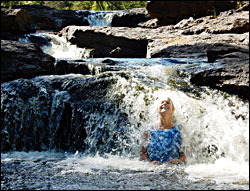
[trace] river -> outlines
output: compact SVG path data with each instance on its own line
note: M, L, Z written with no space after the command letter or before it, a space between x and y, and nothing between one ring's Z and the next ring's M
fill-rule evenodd
M132 189L139 190L160 189L211 190L218 189L229 190L236 189L249 190L249 103L240 99L236 96L206 87L196 87L189 82L191 73L215 67L220 67L220 63L209 63L204 59L166 58L108 58L111 63L106 71L103 62L104 58L84 58L85 50L69 44L61 37L47 33L32 34L52 39L49 45L41 46L43 51L53 56L58 60L62 59L74 62L88 63L88 66L96 71L91 75L71 74L43 76L36 77L26 81L18 80L1 84L1 107L4 111L1 120L4 125L2 129L2 135L14 124L16 128L23 128L27 125L34 125L43 124L44 116L49 117L48 127L44 126L51 149L29 150L24 146L20 150L17 140L24 139L28 142L28 138L21 133L13 136L13 151L1 153L1 186L3 190L10 189L84 190L89 189L105 190L110 189ZM183 126L182 137L187 158L184 164L174 165L166 164L156 165L140 160L139 151L142 144L142 135L144 131L157 124L159 120L156 109L161 100L170 97L175 105L174 120ZM71 101L72 94L66 89L55 88L51 90L49 84L56 80L62 83L64 87L71 86L69 82L82 83L89 79L102 78L104 76L114 81L108 88L105 94L106 103L101 103L99 110L84 110L84 99L77 102ZM79 149L76 145L68 145L69 151L56 151L56 140L67 143L63 138L56 139L53 128L59 128L60 122L64 116L63 111L66 107L66 102L70 104L73 119L72 123L85 120L84 126L78 128L85 128L85 137L81 138L77 128L73 134L78 137L76 144L84 144L84 150ZM30 98L26 102L22 101L16 94L15 84L30 83L40 92ZM37 103L42 97L46 98L44 102L49 106L43 107ZM19 41L29 41L28 36ZM35 113L43 111L43 115ZM78 111L81 115L76 114Z

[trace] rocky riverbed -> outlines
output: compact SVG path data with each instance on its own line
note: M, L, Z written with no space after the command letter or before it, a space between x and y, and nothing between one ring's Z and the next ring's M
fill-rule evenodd
M29 60L25 65L27 74L17 71L22 70L22 65L20 62L14 69L10 64L9 60L14 59L18 51L22 51L20 57L25 60L31 59L32 63L32 57L26 58L28 54L25 52L30 52L33 45L27 49L25 44L20 43L16 41L21 34L42 30L54 30L57 35L65 37L69 42L79 47L89 50L88 57L144 58L170 57L181 58L206 58L211 62L218 61L224 64L224 69L212 70L200 73L194 74L192 82L198 85L204 85L237 95L244 99L249 99L249 16L248 4L236 10L221 11L217 16L205 16L198 18L191 17L191 11L188 18L183 18L177 23L164 26L157 25L149 26L143 23L148 22L152 19L147 11L139 9L115 17L116 23L121 19L123 24L125 19L129 22L134 22L133 27L125 27L117 24L113 27L78 26L81 25L88 25L86 19L79 20L79 16L74 12L69 12L57 11L50 8L35 6L20 6L15 9L9 10L2 8L1 22L4 24L2 28L1 39L2 65L1 80L4 81L21 77L23 75L29 77L38 74L48 74L53 72L45 70L48 61L41 61L45 66L37 68L29 66ZM34 23L35 21L44 22L38 19L39 15L34 14L35 10L39 10L42 18L47 17L49 22L56 21L62 25L54 25L56 24L46 22L43 24ZM141 19L131 20L132 16L140 18ZM41 43L38 39L32 42ZM73 15L66 18L65 14ZM57 26L57 28L52 28L49 26ZM41 54L38 49L36 54ZM28 19L20 20L21 17ZM73 22L72 18L78 21ZM12 52L10 57L8 52ZM196 80L197 79L202 79L202 81ZM57 15L56 19L53 15ZM12 29L15 25L16 29ZM48 57L46 55L41 57Z

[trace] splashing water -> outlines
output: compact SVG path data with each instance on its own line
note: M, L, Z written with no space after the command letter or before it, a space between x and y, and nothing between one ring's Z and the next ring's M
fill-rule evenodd
M60 37L57 35L46 33L34 33L32 34L28 34L24 36L26 37L20 37L18 40L18 41L23 42L32 42L32 39L30 39L34 36L45 39L49 43L45 45L41 45L40 49L41 48L43 52L52 56L57 59L76 59L87 58L91 57L91 51L87 49L83 48L80 48L75 45L73 45L67 41L64 37Z
M83 18L87 19L91 27L92 26L104 26L111 27L112 24L112 20L115 14L121 15L127 13L127 11L125 10L107 11L94 11L78 10L79 11L75 11L80 15L83 15Z
M168 76L165 74L170 72L168 68L162 69L162 66L155 66L155 68L149 67L149 74L144 66L142 73L147 73L147 78L158 76L159 81L165 81L164 87L157 87L155 81L151 82L151 86L146 87L142 85L143 80L134 79L129 82L123 79L119 81L114 89L117 93L124 96L122 107L127 111L131 124L134 124L132 136L135 136L135 140L141 140L140 137L143 131L158 123L159 119L157 114L156 109L162 99L169 97L172 99L175 106L175 120L184 127L183 132L183 143L187 157L187 166L186 171L192 177L198 175L212 177L216 179L219 177L221 181L248 181L249 175L249 103L243 102L235 96L224 97L222 92L215 90L204 88L204 92L200 92L200 98L190 96L189 94L179 91L168 85ZM138 123L142 125L137 129Z
M183 126L183 130L182 134L184 150L187 157L186 163L182 165L185 172L191 180L214 180L219 184L229 183L249 185L249 103L243 101L236 96L231 95L229 96L222 92L205 87L196 87L189 83L190 76L185 73L192 71L194 72L212 67L220 67L218 63L214 63L210 64L201 59L114 59L121 67L125 68L123 72L125 77L119 73L112 73L116 82L109 90L106 96L111 100L119 100L119 106L113 115L107 115L103 113L99 115L93 113L88 121L89 125L98 118L103 120L101 124L109 124L104 128L111 128L106 131L115 131L112 121L117 117L117 112L122 111L127 114L129 123L123 127L124 133L130 139L125 141L121 135L117 141L120 145L119 149L122 151L117 154L100 154L97 148L96 136L98 135L97 131L89 131L85 140L89 147L96 150L95 155L91 155L87 153L78 153L67 155L54 164L59 168L63 168L60 174L65 174L73 172L88 173L94 173L98 170L124 170L149 172L153 171L155 172L171 168L166 164L157 166L141 161L139 155L140 146L143 144L142 137L143 132L153 126L158 125L159 119L156 109L162 99L170 96L175 106L174 119ZM80 49L65 47L66 42L62 39L54 36L50 34L52 49L48 50L48 46L44 46L43 51L57 58L73 58L82 58L82 52L75 51ZM1 161L6 161L12 158L24 157L24 154L16 152L14 155L10 153L1 157ZM80 78L79 75L70 74L76 78ZM37 154L30 153L27 155L37 156ZM91 61L101 62L97 58ZM64 76L61 78L66 78L69 76Z
M89 14L87 18L90 24L90 26L111 26L112 19L115 13L115 11L90 11L90 16Z

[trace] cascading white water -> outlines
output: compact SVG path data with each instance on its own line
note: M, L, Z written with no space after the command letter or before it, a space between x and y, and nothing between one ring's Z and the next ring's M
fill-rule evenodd
M90 15L88 15L87 19L89 22L91 27L92 26L111 26L112 19L115 13L115 11L90 11Z
M78 10L79 11L75 11L80 15L81 15L87 14L87 16L83 16L85 20L86 18L91 26L104 26L111 27L112 20L114 15L117 14L122 14L128 12L126 11L121 10L117 11L94 11Z
M140 146L142 143L142 135L144 131L157 124L159 120L156 109L162 99L169 97L173 100L175 107L175 121L183 126L183 143L187 157L185 171L189 174L190 178L210 178L223 183L228 182L244 183L248 182L249 174L249 104L241 100L235 96L226 96L226 94L216 90L212 90L208 88L204 88L204 92L201 92L200 97L191 96L168 85L169 77L175 73L172 66L167 66L158 65L154 66L143 67L137 71L142 75L128 80L120 77L117 83L110 92L110 96L118 96L122 97L122 103L119 108L128 114L130 123L129 130L132 142L130 146L132 147L132 152L124 155L119 159L115 156L109 156L107 160L97 155L93 158L84 157L74 158L74 162L88 163L91 167L100 165L99 168L124 168L142 170L152 170L152 166L134 159L139 159ZM157 81L163 82L157 85ZM76 169L80 170L79 165Z
M31 42L31 36L34 36L47 39L49 45L42 45L41 48L43 51L43 52L52 56L57 59L76 59L87 58L91 57L90 55L90 51L84 48L80 48L75 45L73 45L67 41L64 37L60 37L57 35L46 33L31 33L33 34L29 34L24 37L20 37L18 40L18 41L23 42Z
M249 103L244 102L235 96L226 96L222 92L206 88L201 94L200 98L196 98L175 89L168 85L168 80L170 71L168 67L163 67L159 65L154 67L144 67L140 72L146 75L148 79L154 77L154 80L165 81L164 87L156 88L152 82L152 87L145 87L140 79L134 79L130 82L121 78L114 90L117 94L124 95L123 101L124 105L120 106L129 114L130 122L135 125L131 127L135 132L130 135L135 137L134 140L141 140L142 133L153 125L157 125L159 120L156 109L162 99L169 97L172 99L175 106L175 115L176 121L184 127L183 132L183 143L187 157L185 172L190 173L190 177L205 177L215 179L224 182L248 182L249 172ZM138 147L135 142L135 149L138 153ZM141 124L140 128L137 127L139 122Z
M121 101L119 109L128 114L130 125L126 130L132 140L130 144L131 152L125 152L121 155L109 155L101 156L97 153L95 156L83 155L77 152L73 155L67 155L65 160L59 161L55 164L63 169L62 173L77 172L90 173L97 169L126 169L138 171L156 171L160 169L168 168L168 165L155 166L149 163L140 161L139 154L140 147L142 143L142 134L152 126L157 125L159 120L156 109L162 99L169 97L172 99L175 106L175 112L174 114L176 122L183 126L183 143L187 157L186 163L183 167L189 178L197 180L212 179L220 183L224 183L249 184L249 103L243 101L235 96L224 93L220 91L204 87L198 90L190 84L188 76L181 79L176 73L192 69L210 68L210 64L200 61L196 64L187 60L183 59L181 64L170 62L166 59L113 59L122 61L127 67L126 71L129 75L128 80L117 75L117 82L109 92L108 97L120 97ZM52 39L52 47L42 47L43 51L57 58L81 58L79 48L70 47L64 47L66 43L64 39L49 34ZM90 132L89 137L86 138L91 147L95 147L96 142ZM189 84L190 92L181 91L178 87L187 84ZM4 154L2 160L7 160L12 157L16 158L24 156ZM101 115L107 122L111 120L109 116ZM212 67L217 67L216 63L212 63ZM194 93L199 91L199 97Z

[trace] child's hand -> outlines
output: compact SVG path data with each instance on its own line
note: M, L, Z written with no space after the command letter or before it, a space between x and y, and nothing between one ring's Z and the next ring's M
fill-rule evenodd
M175 160L169 160L168 163L171 164L181 164L182 162L182 161L178 159L173 159Z
M153 165L154 164L160 165L161 163L158 161L152 161Z

